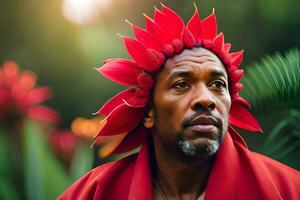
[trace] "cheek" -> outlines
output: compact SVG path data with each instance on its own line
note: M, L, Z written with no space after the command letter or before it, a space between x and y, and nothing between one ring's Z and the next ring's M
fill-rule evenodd
M224 95L226 96L222 96L222 98L219 98L217 102L217 108L216 106L217 111L220 116L220 118L222 121L222 135L224 138L225 134L226 130L227 132L229 122L228 121L229 112L231 104L231 100L229 95Z
M156 107L157 116L160 121L163 121L163 123L171 123L175 126L179 126L183 119L184 113L186 109L184 108L188 107L188 101L186 101L184 97L181 97L170 94L164 91L163 95L157 95L157 98L154 98L154 102Z
M222 117L223 119L227 120L228 118L231 104L231 100L230 95L227 95L223 96L223 97L219 99L219 106L217 106L218 111Z

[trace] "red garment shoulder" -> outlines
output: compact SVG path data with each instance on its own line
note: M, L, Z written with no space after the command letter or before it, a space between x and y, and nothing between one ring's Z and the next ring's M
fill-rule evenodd
M254 152L250 152L254 155L253 156L265 163L266 166L269 166L267 167L276 171L277 169L278 173L288 174L298 176L300 176L300 171L297 170L283 164L271 158L261 154Z
M136 155L132 155L123 158L119 160L113 162L107 163L93 169L86 174L74 183L57 198L59 200L71 200L78 199L82 200L101 199L110 199L116 193L113 191L111 191L107 188L112 188L117 189L118 195L125 196L127 195L129 184L131 180L135 161L136 159ZM128 183L126 186L126 181Z
M277 188L278 189L280 194L288 199L298 199L300 196L300 172L281 163L268 157L258 153L252 152L251 152L256 161L261 163L263 164L260 166L265 166L267 172L268 172ZM289 196L287 198L287 195L291 195Z

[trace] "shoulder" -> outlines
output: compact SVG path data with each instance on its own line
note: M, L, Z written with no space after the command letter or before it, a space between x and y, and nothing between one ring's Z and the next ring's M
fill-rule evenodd
M126 157L119 160L104 164L91 170L79 179L63 192L57 199L59 200L80 199L84 200L97 198L98 199L104 196L107 191L107 185L116 185L116 182L123 182L131 179L131 177L136 157L136 155L132 155ZM105 186L106 191L102 190Z

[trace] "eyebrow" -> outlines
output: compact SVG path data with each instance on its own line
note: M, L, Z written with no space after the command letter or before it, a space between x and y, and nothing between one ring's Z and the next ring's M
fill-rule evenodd
M215 78L218 77L222 77L222 76L227 79L227 77L225 73L223 71L219 70L214 70L211 72L211 76Z
M187 71L176 71L172 73L169 77L169 79L172 79L178 77L187 77L191 76L191 72ZM212 78L223 77L227 79L227 77L225 73L221 70L213 70L210 74L210 75Z
M169 79L172 79L178 77L186 77L190 76L191 73L188 71L176 71L172 73L169 77Z

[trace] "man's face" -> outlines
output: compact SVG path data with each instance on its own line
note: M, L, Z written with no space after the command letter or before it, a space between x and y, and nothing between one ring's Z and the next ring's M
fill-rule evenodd
M223 139L228 127L228 115L231 103L228 87L228 78L225 68L217 56L205 49L201 48L195 48L191 50L185 50L180 54L168 59L163 68L156 76L156 84L153 95L153 107L150 112L153 114L154 138L158 140L162 145L171 147L169 149L179 149L184 155L192 158L206 156L214 154L218 149Z

